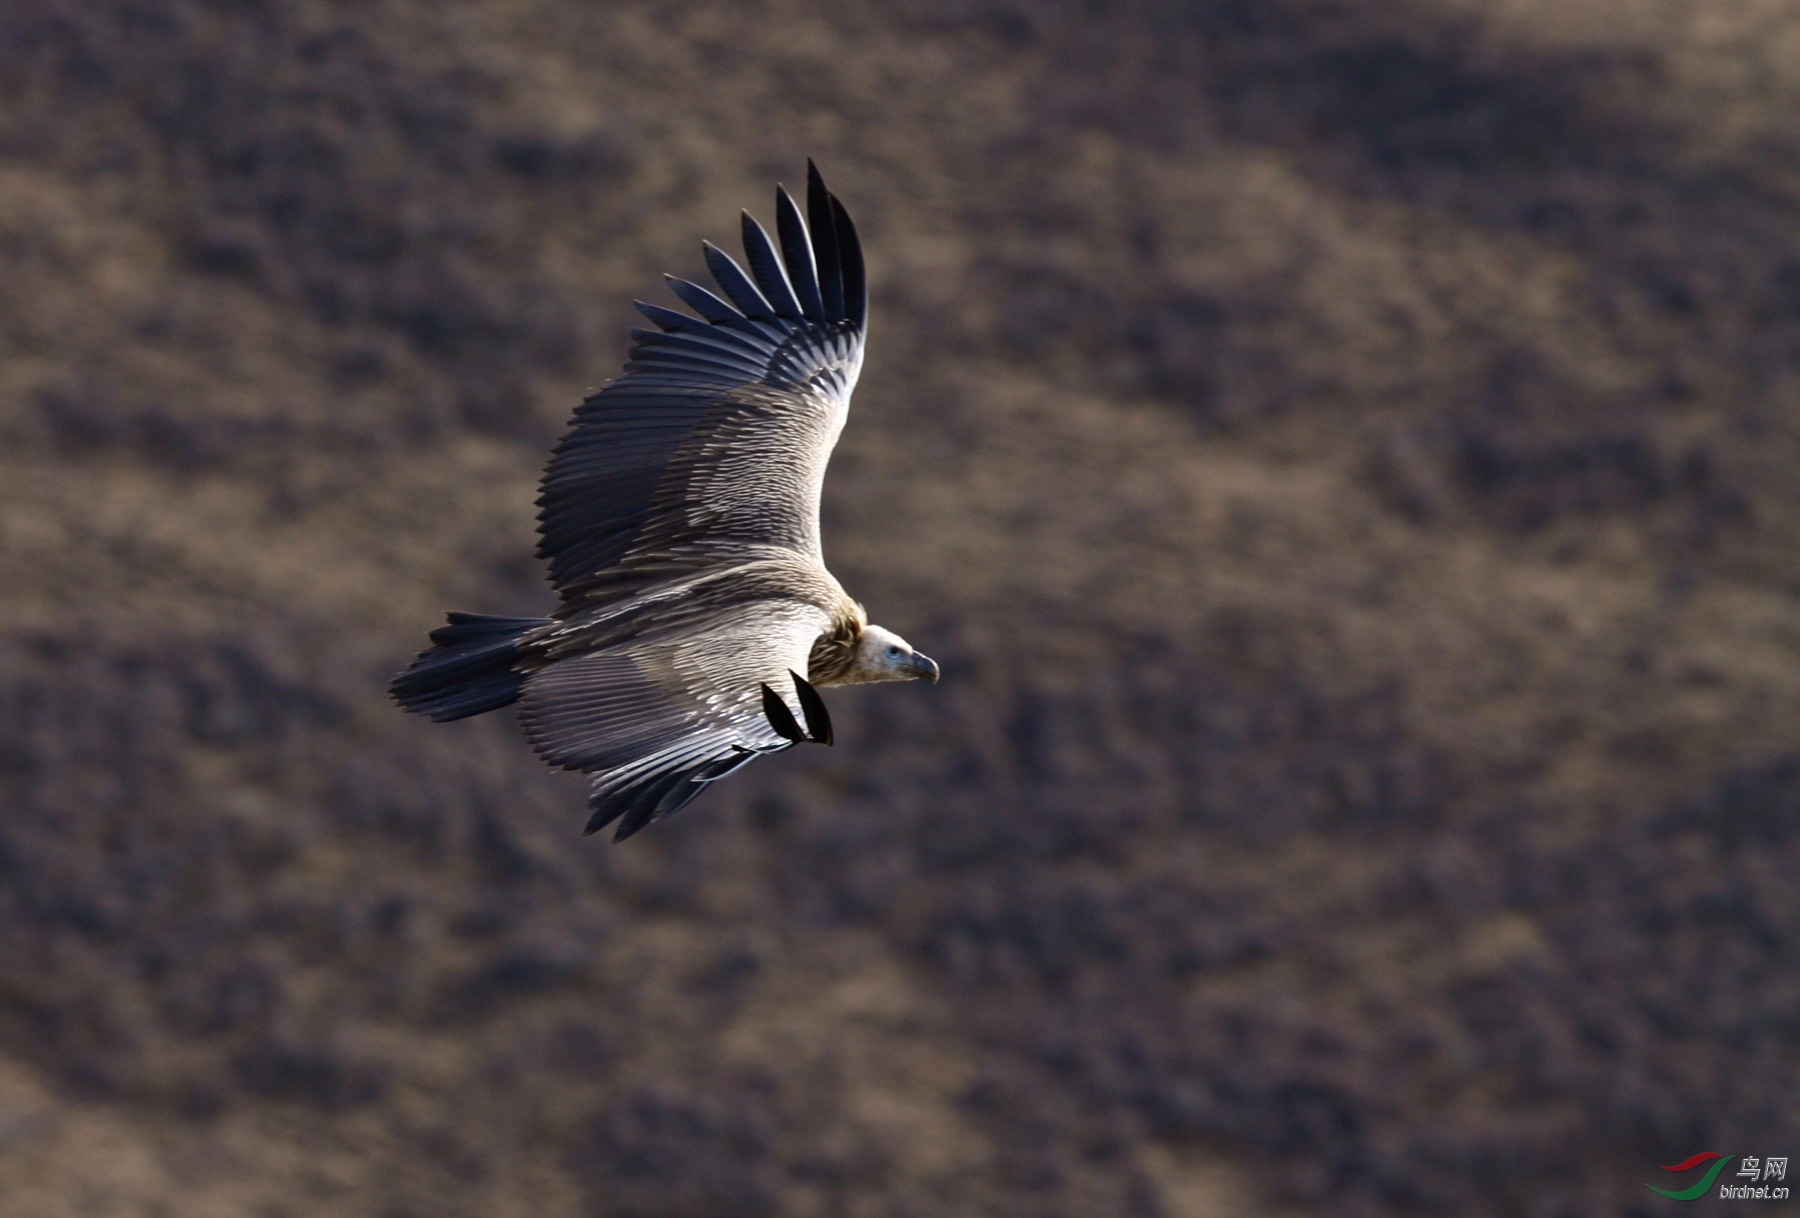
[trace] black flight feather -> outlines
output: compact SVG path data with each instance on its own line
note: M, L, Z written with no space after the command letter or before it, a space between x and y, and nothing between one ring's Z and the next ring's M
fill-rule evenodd
M703 242L703 252L709 270L727 296L746 317L774 319L775 313L758 288L730 256L711 242Z
M651 783L635 791L615 832L613 840L619 842L631 836L654 819L661 796L664 792L666 779Z
M638 312L662 330L669 333L689 333L704 332L710 328L708 323L668 308L639 300L633 303Z
M834 225L842 266L843 296L846 317L859 333L866 329L868 298L863 258L859 238L847 211L834 195L830 199Z
M590 802L593 811L583 831L584 836L593 835L616 819L624 810L623 805L616 801L598 802L598 806Z
M779 317L795 321L801 320L803 315L779 258L766 232L749 212L744 211L741 223L743 245L750 270L763 294Z
M841 259L830 196L816 167L809 157L808 164L808 198L807 217L823 308L824 321L835 321L844 318L844 298Z
M812 684L805 679L790 670L806 722L808 738L811 742L831 746L834 739L832 724L825 703Z
M795 743L805 742L808 738L785 703L767 684L762 683L762 702L764 711L770 725L778 734Z
M777 218L779 238L790 281L795 289L803 314L808 320L823 323L826 318L820 295L817 273L810 237L797 206L784 187L777 187Z
M733 307L702 286L674 276L664 276L673 292L709 321L719 323L742 319L742 315Z

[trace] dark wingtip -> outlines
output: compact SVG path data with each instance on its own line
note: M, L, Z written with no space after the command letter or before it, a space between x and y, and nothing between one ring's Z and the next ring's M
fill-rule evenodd
M777 315L788 320L803 320L804 313L783 267L781 258L767 233L751 213L746 210L741 213L740 225L742 242L749 267L756 284Z
M812 241L805 222L792 198L783 186L778 186L776 202L778 238L789 281L793 287L803 316L811 321L822 322L826 320L819 290L817 269L812 251Z
M805 719L809 741L830 747L834 742L834 733L830 717L823 699L808 681L790 670Z
M816 265L825 320L836 321L845 319L843 263L831 197L814 162L808 157L807 220Z
M753 279L722 249L710 241L703 241L703 255L709 271L729 301L746 317L767 319L775 316L773 308Z
M676 296L711 323L743 321L744 316L737 308L700 285L678 277L664 274L665 279Z
M841 260L842 290L846 319L860 332L866 329L868 298L865 269L859 237L847 210L834 195L830 199Z
M786 704L765 682L762 686L762 700L764 712L773 730L786 739L795 743L805 743L808 738Z
M660 782L653 782L633 789L623 808L624 814L612 840L616 843L627 839L656 819L659 804Z

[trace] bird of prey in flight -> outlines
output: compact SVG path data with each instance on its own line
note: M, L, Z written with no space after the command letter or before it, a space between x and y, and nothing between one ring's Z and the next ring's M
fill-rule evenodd
M683 807L715 782L757 758L805 742L831 744L832 723L816 687L938 677L938 666L894 633L873 624L823 565L818 507L827 462L844 424L863 358L867 295L860 244L849 216L809 161L806 219L783 188L776 191L776 241L746 211L741 220L747 269L707 242L706 263L722 294L670 276L670 288L697 316L637 301L657 330L636 329L625 373L583 402L553 453L541 483L539 551L561 601L549 619L454 613L389 691L401 707L441 723L519 703L523 731L544 762L590 775L588 834L617 821L616 841Z

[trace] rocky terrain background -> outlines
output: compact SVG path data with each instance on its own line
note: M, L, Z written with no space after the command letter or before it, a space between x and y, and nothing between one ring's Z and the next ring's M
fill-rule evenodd
M634 0L9 0L0 10L0 1210L18 1218L563 1218L1661 1214L1658 1165L1691 1155L1800 1153L1800 7L1786 0L1124 0L659 3ZM439 727L395 713L382 690L446 609L538 613L550 603L532 554L534 478L575 402L619 367L632 299L683 273L812 155L858 219L875 300L868 366L826 489L827 556L850 590L945 667L943 684L836 694L839 746L760 764L622 847L581 837L582 783L539 767L504 716Z

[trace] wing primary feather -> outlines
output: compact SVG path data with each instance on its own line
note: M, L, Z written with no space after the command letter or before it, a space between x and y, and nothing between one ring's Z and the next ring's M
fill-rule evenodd
M763 709L771 727L781 736L796 743L805 742L808 738L786 704L765 682L762 686L762 701Z
M826 318L820 294L817 272L812 250L811 239L797 206L784 187L777 187L777 223L780 242L790 281L796 291L803 315L810 320L823 323Z
M583 831L583 836L592 836L616 819L624 810L623 806L616 803L602 803L594 809Z
M815 164L808 158L808 203L807 214L825 321L842 320L844 300L841 261L830 197Z
M859 334L865 330L868 307L868 297L863 256L858 235L847 211L835 196L831 196L830 201L842 267L842 289L846 316Z
M706 322L667 308L639 300L633 303L638 312L666 333L688 333L703 332L709 328Z
M670 781L663 785L656 803L652 819L658 819L674 814L705 791L705 785L691 782L691 770L685 769L670 776Z
M664 276L673 292L709 321L717 323L744 320L743 314L702 286L674 276Z
M786 273L765 230L748 211L744 211L741 218L742 238L746 257L755 280L777 316L797 321L803 318L799 303L788 281Z
M727 253L709 241L703 243L703 254L709 270L727 296L747 318L775 318L775 312L756 285Z
M661 791L660 784L650 784L645 788L634 793L613 837L614 843L623 841L636 833L654 818Z
M687 781L696 766L691 765L694 749L678 754L668 762L665 768L646 780L633 794L630 809L615 834L614 841L622 841L649 823L676 812L704 792L705 787Z
M790 670L806 723L808 739L814 743L830 746L835 742L831 720L824 701L814 687L804 678Z

